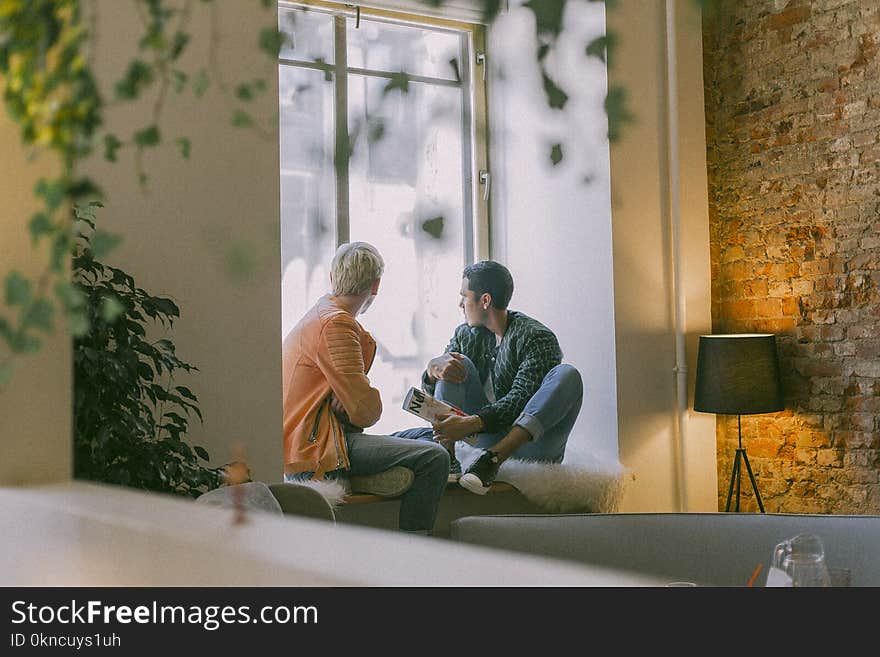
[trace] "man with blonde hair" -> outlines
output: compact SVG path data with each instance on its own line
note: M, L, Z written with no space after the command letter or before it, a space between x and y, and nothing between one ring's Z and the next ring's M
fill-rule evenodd
M410 469L414 475L411 485L401 497L399 525L402 530L428 534L433 528L440 498L446 486L450 464L448 452L439 444L396 437L364 434L362 429L376 423L381 416L382 406L379 391L371 386L367 375L376 353L376 342L355 318L368 309L377 294L384 269L383 258L373 246L363 241L340 245L331 263L332 293L321 297L286 337L283 344L283 420L285 481L294 482L310 479L333 479L376 474L398 466Z

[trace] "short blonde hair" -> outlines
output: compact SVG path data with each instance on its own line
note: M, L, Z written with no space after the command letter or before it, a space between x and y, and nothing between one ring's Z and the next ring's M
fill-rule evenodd
M340 245L332 260L331 267L333 295L338 296L362 294L367 291L377 279L381 277L384 270L384 261L376 248L365 242L353 242Z

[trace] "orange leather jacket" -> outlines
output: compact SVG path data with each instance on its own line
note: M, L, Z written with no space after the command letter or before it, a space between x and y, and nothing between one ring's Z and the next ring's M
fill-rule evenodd
M331 391L339 399L353 425L365 428L376 423L381 416L382 406L379 391L371 386L367 375L375 355L376 343L367 331L331 295L325 295L313 306L283 341L283 410L284 472L290 474L314 470L314 479L321 479L326 472L340 468L349 469L349 461L342 426L330 407Z

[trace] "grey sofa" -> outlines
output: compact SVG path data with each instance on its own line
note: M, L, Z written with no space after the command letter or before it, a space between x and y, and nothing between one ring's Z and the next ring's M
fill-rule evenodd
M452 521L449 536L457 541L617 568L653 575L672 581L684 581L713 586L746 586L758 564L763 564L752 586L764 586L773 549L776 544L801 532L811 532L823 539L828 568L849 570L852 586L880 586L880 516L732 513L633 513L625 514L521 515L465 517Z

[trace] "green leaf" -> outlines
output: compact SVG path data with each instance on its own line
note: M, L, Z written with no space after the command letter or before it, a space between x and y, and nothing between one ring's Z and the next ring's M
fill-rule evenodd
M86 204L78 204L74 205L74 213L76 218L88 222L94 230L96 218L95 214L98 207L104 207L100 201L95 201L93 200Z
M45 212L38 212L32 216L29 222L28 227L31 237L32 245L35 245L41 236L51 233L52 225L50 218Z
M554 166L558 165L563 159L563 153L561 144L556 144L552 145L550 157L551 161Z
M13 376L15 368L13 360L9 360L0 364L0 386L4 386L10 382Z
M178 137L174 140L180 150L181 156L185 159L189 159L190 155L191 147L191 143L189 139L185 137Z
M206 69L202 68L198 72L193 82L193 90L194 94L197 98L201 98L208 89L210 82Z
M30 302L32 295L32 285L30 281L17 271L13 270L8 273L5 280L5 297L7 305L13 306L18 305L24 306Z
M254 250L250 245L238 243L231 246L227 249L224 255L225 265L226 272L231 279L239 282L248 280L256 269L258 260L257 256Z
M142 90L151 84L155 78L153 66L142 60L134 59L130 64L123 78L116 83L115 88L116 95L121 99L130 100L138 97Z
M370 121L368 133L368 141L371 143L381 140L384 136L386 130L384 121L380 118L377 118Z
M182 396L193 401L198 401L195 395L189 388L182 386L176 386L175 390Z
M60 272L71 250L71 236L66 233L58 233L53 240L50 257L50 264L52 271Z
M444 224L444 219L441 215L440 216L427 220L422 223L422 229L434 238L439 240L442 236Z
M102 259L122 242L122 237L118 235L101 230L97 230L91 237L91 250L94 258L98 261Z
M538 34L550 34L553 38L557 37L562 30L563 24L563 16L566 4L566 0L531 0L522 5L528 8L535 14L536 22L536 30Z
M448 61L453 72L454 79L461 84L462 80L458 58L452 58Z
M100 310L101 316L106 323L111 324L116 321L119 317L125 313L125 307L114 294L104 297Z
M39 351L42 346L42 342L39 338L29 335L22 331L20 331L15 335L14 339L10 344L12 351L16 353L35 353Z
M325 68L324 73L324 78L325 82L332 82L333 78L333 74L331 70ZM326 59L322 57L315 57L314 59L315 63L326 64ZM308 88L310 85L303 85L304 88ZM298 87L298 92L300 89Z
M190 36L182 31L178 31L174 35L169 51L169 56L172 61L178 59L185 49L190 40Z
M197 455L204 460L207 461L210 459L208 452L204 448L200 446L194 446L194 450Z
M29 305L23 312L20 320L22 328L37 328L49 333L53 332L54 326L53 324L54 308L53 304L46 298L39 298Z
M122 142L113 134L107 134L104 138L104 158L108 161L113 162L117 162L117 151L122 146Z
M87 297L79 288L69 281L61 280L56 282L54 288L56 295L64 309L69 310L76 310L84 307L86 303Z
M184 71L173 69L171 73L172 77L172 86L173 90L177 93L181 92L185 87L188 79L188 75Z
M607 63L608 58L612 57L612 51L616 43L616 37L612 32L598 37L589 42L585 50L585 54L600 59L603 63Z
M501 9L502 5L501 0L483 0L483 19L485 24L491 24ZM429 4L432 4L436 6L440 6L444 0L428 0Z
M398 73L393 73L389 81L384 87L382 92L383 96L395 90L399 90L403 93L408 93L409 87L410 76L402 71Z
M568 99L568 95L560 88L554 82L545 72L542 72L544 90L547 96L548 104L552 109L563 109Z
M277 58L286 39L285 35L275 27L268 27L261 30L259 37L259 47L272 58Z
M72 311L68 313L67 320L67 325L69 333L75 338L81 338L88 334L90 327L90 322L87 313L82 311Z
M67 187L67 195L71 198L77 201L86 197L94 197L103 195L100 189L90 178L83 178L70 183Z
M240 109L238 109L233 114L231 122L233 126L238 127L247 127L253 125L253 120L251 116L247 113Z
M549 44L544 43L539 46L537 52L537 59L539 62L543 61L549 52L550 48Z
M236 97L243 101L251 101L254 97L254 93L252 88L249 84L245 83L241 83L236 87L235 92Z
M608 137L610 141L614 142L620 137L622 126L635 120L634 116L629 111L627 105L627 97L626 90L622 87L613 85L610 86L604 103L609 125Z
M55 180L51 181L42 177L35 186L34 192L39 197L43 199L47 207L50 212L58 208L64 200L66 193L64 181L60 180Z
M155 123L135 133L134 138L135 144L140 148L157 146L160 143L161 139L159 128Z
M179 317L180 313L179 307L171 300L166 298L157 297L153 299L153 303L159 311L167 316L175 317ZM167 345L173 352L173 344L166 340L161 340L156 344Z

